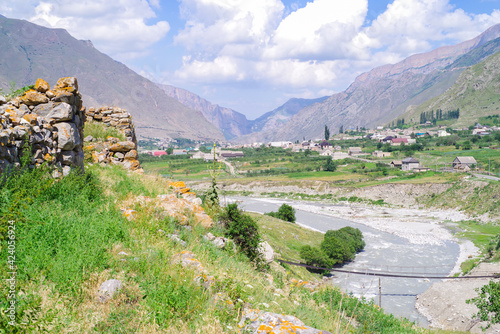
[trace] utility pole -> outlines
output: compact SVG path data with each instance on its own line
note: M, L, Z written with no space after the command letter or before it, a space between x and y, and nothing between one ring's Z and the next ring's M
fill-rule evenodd
M381 297L382 299L381 294L381 279L379 276L379 307L382 308L381 301L382 300Z

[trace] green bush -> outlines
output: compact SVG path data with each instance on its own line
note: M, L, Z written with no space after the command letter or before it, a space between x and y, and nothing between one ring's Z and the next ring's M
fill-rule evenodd
M488 321L487 329L493 324L500 323L500 282L496 282L490 279L489 283L480 288L481 289L477 288L478 296L474 298L466 300L466 303L470 304L474 304L480 311L474 315L482 321Z
M348 226L337 230L330 230L325 233L324 238L319 248L313 248L310 246L304 246L301 248L300 255L303 260L309 265L326 268L330 268L338 264L353 260L357 252L361 251L366 246L361 232L359 229ZM318 272L320 270L312 270Z
M295 223L296 222L295 209L291 206L285 203L280 206L278 212L273 212L265 213L265 215L271 216L279 219L293 223Z
M255 221L247 214L243 214L236 204L229 204L225 209L221 215L221 221L224 227L226 236L232 239L241 251L252 261L259 262L260 254L258 251L258 246L261 239L258 231L258 227Z

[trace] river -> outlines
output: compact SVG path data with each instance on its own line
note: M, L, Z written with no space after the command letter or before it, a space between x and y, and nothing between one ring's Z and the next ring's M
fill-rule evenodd
M361 271L378 271L386 273L438 276L447 276L453 269L459 256L460 248L455 241L444 241L438 244L419 244L411 243L408 239L370 227L364 224L354 222L318 212L335 204L318 204L314 203L242 197L227 198L228 202L239 201L241 206L244 210L264 213L277 210L282 203L287 203L296 209L297 223L322 232L347 226L358 228L362 231L366 245L364 251L358 253L354 261L345 265L342 269ZM427 328L428 322L426 318L419 314L415 308L415 299L417 295L427 290L433 282L426 279L380 277L380 283L382 308L387 312L399 317L404 317ZM364 297L368 299L374 299L375 303L379 304L379 278L374 276L339 273L334 273L333 282L344 290L358 297Z

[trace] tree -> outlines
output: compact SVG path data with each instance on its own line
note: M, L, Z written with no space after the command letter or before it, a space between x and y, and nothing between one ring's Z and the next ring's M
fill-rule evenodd
M490 279L490 282L482 287L475 290L479 293L477 297L467 300L466 303L475 305L480 310L475 316L479 318L482 321L487 321L489 325L485 328L489 328L491 324L495 324L500 323L500 282L496 282Z
M168 147L166 150L166 152L169 156L170 155L172 154L174 149L172 147Z
M339 129L339 133L344 133L344 128L342 124Z
M295 209L291 206L285 203L280 206L278 212L273 212L265 213L265 215L271 216L279 219L293 223L295 223L296 219L295 214Z
M335 163L333 161L331 156L328 156L328 157L324 166L323 165L323 170L326 171L334 172L335 171L337 167Z
M326 124L325 125L324 133L325 139L325 140L329 140L330 136L330 131Z

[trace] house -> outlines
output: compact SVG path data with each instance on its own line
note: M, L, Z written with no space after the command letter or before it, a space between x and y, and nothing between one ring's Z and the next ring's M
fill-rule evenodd
M172 155L185 155L187 154L187 150L183 149L174 149L172 153Z
M164 151L153 151L152 154L154 156L159 156L166 155L168 154Z
M408 139L406 138L393 138L391 141L391 146L399 146L403 143L406 144L408 143Z
M331 149L327 149L325 150L319 154L321 155L319 156L331 156L333 155L333 151Z
M395 161L391 161L390 165L392 166L390 167L394 167L401 168L402 166L402 161L398 160L393 160Z
M329 142L325 140L324 142L323 140L320 144L321 149L325 149L333 147L331 146L333 145Z
M415 168L420 168L420 161L412 157L409 157L402 160L402 170L407 171L411 171Z
M439 130L438 133L438 137L444 137L449 136L452 135L445 130Z
M361 148L362 147L349 147L348 152L348 153L350 156L354 156L363 155L364 154Z
M414 170L412 171L417 172L425 172L430 171L430 168L426 167L417 167L412 169Z
M375 151L371 154L374 156L380 158L388 157L392 155L392 153L391 152Z
M244 157L244 153L241 151L220 151L220 156L226 158Z
M465 165L469 167L469 168L473 165L477 165L477 162L474 157L470 156L464 156L462 157L457 157L453 160L452 164L453 168L455 168L459 165Z

